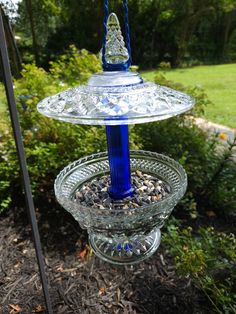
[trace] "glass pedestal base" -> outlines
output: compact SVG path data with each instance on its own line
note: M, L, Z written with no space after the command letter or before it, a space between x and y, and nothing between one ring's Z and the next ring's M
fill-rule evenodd
M153 255L160 245L161 235L160 229L157 228L147 235L143 235L126 238L109 238L105 237L101 238L101 235L97 235L94 233L90 233L89 238L90 244L95 254L100 258L107 262L119 265L126 265L138 263L148 258Z

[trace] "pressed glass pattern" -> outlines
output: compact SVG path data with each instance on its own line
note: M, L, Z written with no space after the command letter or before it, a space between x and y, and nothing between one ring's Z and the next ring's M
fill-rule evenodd
M108 209L96 209L80 205L76 202L75 193L78 187L98 176L109 173L109 166L107 153L101 153L83 158L67 166L58 176L55 182L55 193L59 202L79 223L81 227L88 230L90 242L96 254L106 260L118 264L126 264L138 262L148 257L156 251L160 241L160 229L163 225L175 206L185 193L187 185L187 177L185 172L181 165L168 157L155 153L143 151L131 151L130 155L131 171L140 171L150 174L166 183L170 188L170 194L162 200L155 203L137 208L126 210Z

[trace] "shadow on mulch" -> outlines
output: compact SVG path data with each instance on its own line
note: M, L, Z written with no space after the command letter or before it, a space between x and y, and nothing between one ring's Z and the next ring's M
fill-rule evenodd
M135 314L193 313L213 313L207 301L200 291L196 289L191 281L187 279L180 279L175 273L172 261L163 247L158 250L151 259L134 266L124 267L111 265L100 260L91 253L88 245L86 232L81 230L72 217L61 208L53 206L50 210L37 211L37 216L39 223L40 232L45 259L50 291L54 313L59 314L63 313L102 314ZM2 314L31 313L44 313L44 303L35 254L31 240L31 233L25 212L21 209L13 209L0 218L0 297L2 309Z

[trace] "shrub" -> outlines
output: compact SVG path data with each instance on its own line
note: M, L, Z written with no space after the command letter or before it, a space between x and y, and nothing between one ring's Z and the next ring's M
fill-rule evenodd
M227 146L222 149L218 149L217 154L216 162L211 166L213 166L210 170L211 175L205 183L204 192L204 199L208 199L210 205L215 208L219 210L224 210L224 212L229 213L234 217L236 213L236 161L235 156L236 140L236 136L233 141L226 144Z
M70 86L77 85L83 83L87 81L91 75L91 73L97 72L101 70L101 64L96 55L90 53L84 49L78 52L78 51L74 45L71 45L69 49L66 54L62 55L55 61L50 63L51 66L50 71L53 77L59 80L70 85Z
M234 235L215 231L213 228L200 228L198 233L194 236L190 227L182 230L178 227L172 225L168 225L167 232L163 237L163 243L168 249L170 253L174 258L176 270L180 275L189 277L193 279L197 287L203 291L214 307L214 310L218 313L236 313L236 296L235 292L236 282L236 239Z
M156 82L187 93L193 96L196 100L196 105L191 111L181 115L164 121L135 126L135 130L139 137L140 143L144 149L163 153L177 160L183 165L187 172L189 181L188 188L188 192L180 204L181 208L191 211L194 217L196 209L209 208L228 213L233 213L236 209L236 196L235 189L236 183L235 158L233 158L233 149L236 143L221 144L218 134L210 135L195 124L192 116L204 114L204 107L210 102L203 90L197 87L185 87L167 80L162 76L156 76Z
M33 193L36 200L41 199L45 201L51 197L53 189L53 181L60 170L70 162L83 156L106 149L105 132L99 127L93 127L73 125L55 120L49 119L39 114L36 109L37 103L45 97L56 93L67 87L70 82L69 76L73 76L69 71L75 67L75 60L79 69L93 60L94 64L99 64L96 56L90 54L83 50L77 53L75 47L71 47L68 53L62 57L59 61L52 64L52 70L47 72L33 64L24 66L21 79L15 81L15 91L26 154L28 167L32 184ZM19 174L19 167L16 152L11 130L6 129L0 133L0 199L1 209L6 209L13 199L18 205L22 198ZM86 73L81 71L76 77L76 84L83 83L89 74L97 70L96 66L90 64ZM61 69L68 69L64 77L61 77ZM81 67L78 65L81 61Z

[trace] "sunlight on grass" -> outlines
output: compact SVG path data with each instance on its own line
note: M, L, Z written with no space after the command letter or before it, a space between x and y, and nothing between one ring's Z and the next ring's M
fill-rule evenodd
M206 92L213 104L206 108L205 116L208 120L235 128L236 128L236 64L226 64L228 65L204 66L200 66L192 68L171 70L162 72L166 77L167 79L187 85L192 85L190 86L198 85L205 89ZM154 80L155 75L155 71L152 71L143 73L143 77L150 80Z
M6 107L7 109L6 100L5 91L4 87L0 82L0 129L5 125L6 121Z

